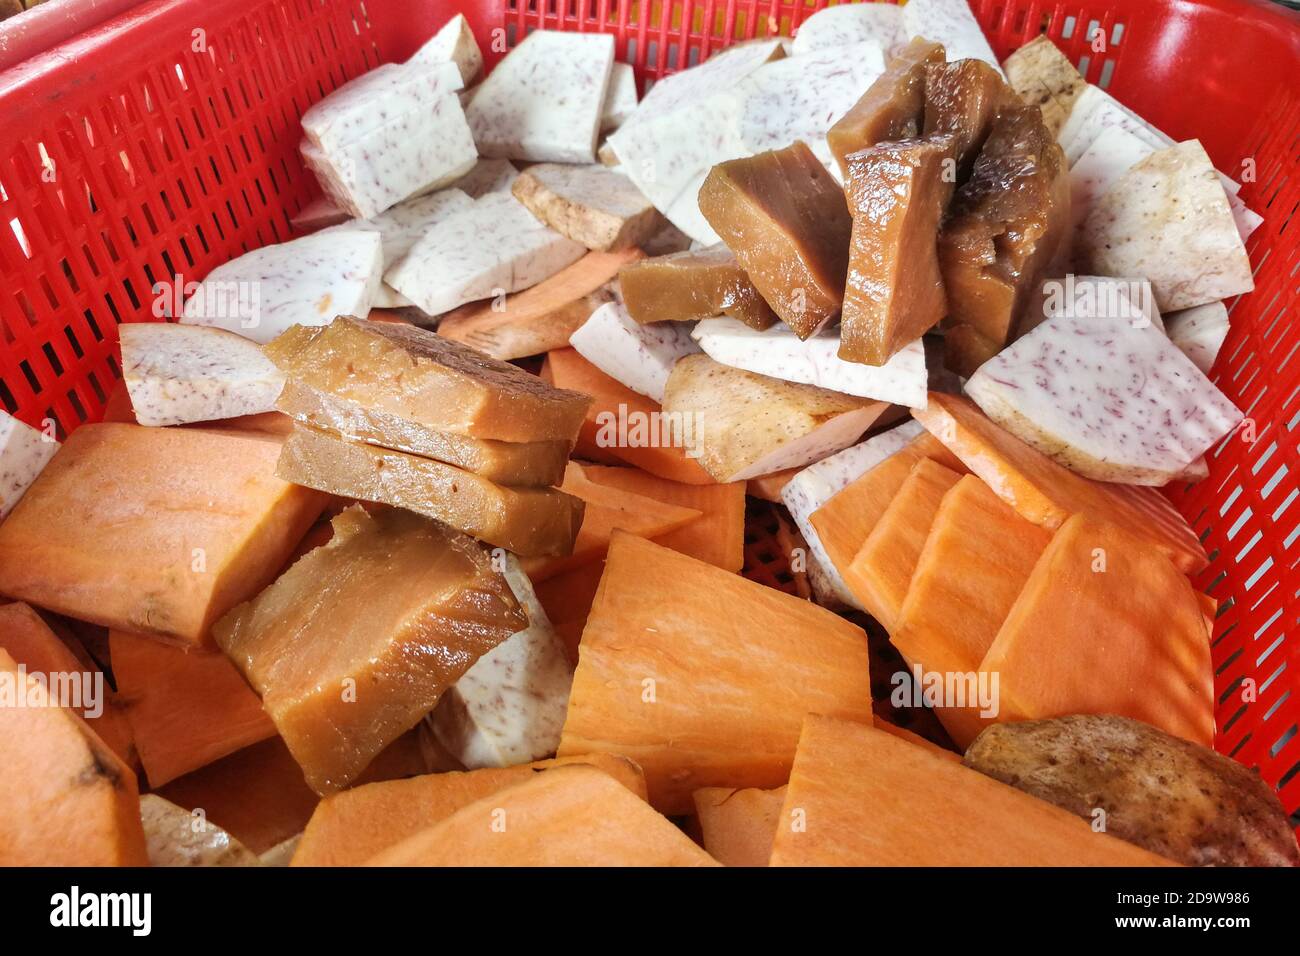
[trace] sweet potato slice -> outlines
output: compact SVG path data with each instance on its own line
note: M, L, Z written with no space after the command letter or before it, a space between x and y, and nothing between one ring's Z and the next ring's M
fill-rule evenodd
M583 470L589 480L676 506L699 510L703 516L678 529L651 537L659 544L729 571L739 571L743 564L743 547L746 482L699 486L666 480L637 469L600 466L589 466Z
M1051 540L1051 534L1018 516L978 478L967 474L946 494L934 518L890 638L909 663L928 672L976 673L1041 553ZM956 744L964 749L983 726L978 707L936 707L936 712Z
M589 766L574 765L554 768L468 804L436 824L369 860L369 866L714 866L719 865L669 821L608 774Z
M740 867L767 867L786 791L785 786L769 790L758 789L702 788L693 793L696 814L702 833L703 845L710 855L725 866Z
M782 500L782 493L785 487L803 468L798 466L752 479L746 481L746 495L779 504Z
M444 316L437 326L438 335L461 342L497 359L508 360L544 353L554 349L567 347L569 336L588 319L596 308L615 299L604 287L616 278L620 268L642 258L644 254L637 248L612 252L590 252L549 278L526 290L506 297L503 303L483 302L463 306Z
M812 513L809 520L822 542L831 563L842 575L851 563L917 461L928 457L952 471L965 471L963 465L932 436L923 433L878 465L848 484Z
M963 757L959 754L947 749L920 735L890 722L873 714L872 726L879 730L890 734L900 739L926 749L940 757L959 763Z
M146 636L112 630L109 640L114 674L150 787L156 788L234 752L272 736L276 731L260 700L225 654L200 648L186 649L170 646Z
M810 714L804 726L775 839L771 866L1161 866L1171 863L1105 833L1096 833L1080 818L873 727Z
M531 581L538 582L603 557L608 548L611 535L616 528L645 538L655 538L693 524L702 516L702 510L690 507L684 507L606 483L598 483L589 479L581 465L570 462L561 490L583 501L585 505L582 524L575 540L572 554L555 558L531 558L521 562Z
M9 697L0 707L0 835L0 866L140 866L148 864L135 773L115 755L74 710L54 704L43 683L27 673L0 647L0 695Z
M557 388L580 392L594 398L579 434L578 448L594 460L622 461L660 477L688 484L710 484L715 482L694 458L688 457L682 447L650 442L646 428L661 412L660 406L602 372L570 347L549 352L544 372ZM593 448L599 458L590 455Z
M959 474L927 458L920 458L844 573L846 584L864 606L887 630L892 632L926 538L943 497L961 479Z
M1039 559L983 661L981 669L1000 674L1000 721L1011 721L1079 714L1114 714L1140 720L1197 744L1213 746L1213 679L1208 632L1201 603L1189 582L1162 553L1115 527L1078 514L1063 524Z
M569 661L576 664L579 654L579 643L604 570L604 560L597 560L550 577L535 584L535 592L554 629L564 645Z
M7 651L17 664L25 666L28 674L42 675L48 687L63 682L80 697L78 712L106 745L129 766L138 766L136 746L121 700L112 690L100 669L82 648L78 655L74 637L69 633L67 644L27 603L15 602L0 607L0 649ZM87 679L93 682L93 689L82 683Z
M0 528L0 592L79 619L131 631L146 632L189 645L203 643L213 620L266 585L325 506L325 496L274 477L281 443L266 436L209 429L150 428L117 422L78 427Z
M1096 520L1113 524L1161 550L1185 573L1194 574L1208 566L1208 557L1188 523L1157 490L1147 487L1107 485L1074 474L993 423L968 399L932 391L927 408L914 410L914 416L1022 517L1051 531L1060 527L1072 514L1083 513Z
M526 780L549 768L579 763L600 769L644 800L645 786L642 774L632 761L613 755L596 754L579 757L548 760L507 768L431 774L371 784L336 793L322 800L307 825L291 866L355 866L437 823L475 801Z
M705 786L776 787L785 781L802 717L810 711L870 719L871 707L866 639L860 628L822 608L628 534L614 534L603 577L582 638L569 709L558 753L563 756L605 752L626 755L643 766L652 804L668 814L689 812L693 791Z
M201 809L208 820L224 829L255 853L261 854L301 832L320 799L305 783L302 770L279 737L273 737L221 759L164 786L158 792L171 802L190 810Z

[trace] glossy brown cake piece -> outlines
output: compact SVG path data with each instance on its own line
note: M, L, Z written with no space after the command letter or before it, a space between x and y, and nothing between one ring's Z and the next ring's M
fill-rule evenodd
M858 101L827 133L827 143L846 177L848 173L847 156L879 142L917 137L922 131L924 119L926 71L929 64L943 64L946 54L942 45L917 37L908 43L890 60L884 73L872 84Z
M1045 268L1064 236L1069 212L1069 170L1060 147L1044 125L1037 106L1006 106L998 112L969 180L957 190L939 240L939 260L948 300L948 316L945 322L946 365L965 378L1004 347L1014 333L1016 324Z
M578 393L558 390L519 368L426 330L403 324L365 321L344 315L327 326L312 328L294 326L266 346L265 352L287 376L346 402L398 416L434 430L483 439L516 442L575 441L591 399Z
M624 267L618 275L625 306L634 320L642 324L664 321L692 321L726 314L758 330L769 328L777 319L731 251L722 243L699 250L688 250L641 260Z
M275 472L280 479L346 497L390 505L429 516L482 540L524 556L569 555L582 520L583 501L552 488L513 488L499 485L473 473L434 460L358 442L307 426L298 425L286 440Z
M527 625L527 619L484 546L428 518L394 509L372 515L355 505L334 518L332 540L308 553L256 598L233 609L214 628L214 638L262 698L263 705L314 790L320 793L336 791L353 781L378 753L425 717L445 691L484 654Z
M327 430L370 444L431 458L477 474L492 481L511 486L544 486L558 484L563 478L571 446L569 441L504 442L492 439L483 439L436 430L397 413L344 399L290 377L286 382L276 402L277 408L298 422Z
M715 165L699 191L699 208L709 223L730 248L756 288L780 319L806 340L840 312L843 298L851 223L843 191L803 141L789 147Z
M1003 106L1020 102L995 68L982 60L966 59L948 63L926 63L924 130L925 135L948 134L954 136L958 183L966 180L988 135L997 112Z
M884 365L890 357L938 323L945 315L946 299L936 251L939 223L954 189L951 171L955 138L945 135L878 144L850 156L847 189L853 222L849 269L841 326L840 359L872 365Z

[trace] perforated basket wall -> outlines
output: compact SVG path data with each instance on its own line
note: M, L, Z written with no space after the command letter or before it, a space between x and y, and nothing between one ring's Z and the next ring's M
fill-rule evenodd
M175 275L192 282L234 255L290 236L289 219L315 191L296 154L300 112L340 83L384 61L404 58L456 9L467 13L491 64L534 27L616 33L620 58L635 65L643 84L697 62L735 40L790 32L826 2L540 0L153 0L0 75L0 404L33 425L52 417L62 433L98 416L118 374L114 357L118 323L156 319L154 301ZM1300 200L1300 37L1295 16L1259 0L1093 0L1089 2L974 1L972 5L999 56L1045 31L1088 76L1176 138L1200 137L1219 167L1246 180L1241 197L1266 218L1248 244L1257 272L1257 290L1232 306L1232 329L1213 377L1255 426L1213 451L1209 479L1171 495L1205 541L1214 561L1200 583L1222 603L1214 643L1220 749L1259 769L1293 813L1300 807L1300 639L1296 635L1300 516L1296 425L1300 420L1300 333L1295 324L1300 248L1294 216Z

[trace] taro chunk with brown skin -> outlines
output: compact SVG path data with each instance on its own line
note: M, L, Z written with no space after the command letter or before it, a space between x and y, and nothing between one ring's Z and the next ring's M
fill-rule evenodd
M939 259L949 304L945 340L947 367L966 378L1005 346L1015 333L1017 323L1043 272L1064 236L1069 213L1068 169L1061 148L1045 127L1037 106L1008 106L999 111L969 180L957 190L939 240Z
M840 312L843 299L851 224L843 191L804 142L797 142L789 147L715 165L699 191L699 207L706 219L733 252L759 292L776 314L802 338L809 338Z
M849 268L842 319L839 359L879 366L940 321L946 310L945 294L937 256L938 225L954 189L951 173L954 139L950 135L880 144L849 156L848 195L853 218Z

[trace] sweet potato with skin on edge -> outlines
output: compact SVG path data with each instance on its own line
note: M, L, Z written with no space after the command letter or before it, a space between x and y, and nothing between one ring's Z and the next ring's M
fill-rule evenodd
M41 683L19 671L19 666L7 652L0 648L0 679L10 686L15 697L25 694L26 706L0 706L0 806L0 866L142 866L148 864L135 774L104 744L84 720L71 709L54 705Z

